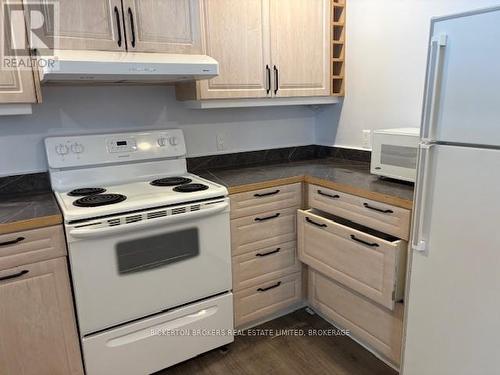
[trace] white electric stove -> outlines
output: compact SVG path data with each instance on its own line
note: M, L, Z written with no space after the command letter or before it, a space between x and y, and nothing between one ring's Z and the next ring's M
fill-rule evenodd
M172 130L46 138L45 142L53 190L63 213L77 314L86 370L87 374L149 374L233 341L233 323L228 192L227 188L187 172L184 136L181 130Z

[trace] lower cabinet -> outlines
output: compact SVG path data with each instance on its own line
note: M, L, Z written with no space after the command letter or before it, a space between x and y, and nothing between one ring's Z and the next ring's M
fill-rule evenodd
M402 300L404 289L404 276L407 242L396 238L353 223L343 219L313 209L308 211L298 210L298 246L299 258L302 262L389 309L394 310L395 302Z
M32 375L48 374L52 375L83 374L82 364L77 334L69 279L67 269L66 259L63 257L26 265L0 271L0 371L2 375Z
M400 360L403 324L403 303L396 303L392 311L376 304L357 293L348 289L314 270L309 270L308 296L311 307L340 328L349 330L352 337L367 345L385 357L395 365L399 366Z
M296 227L297 213L302 201L302 183L279 186L231 195L231 237L235 328L245 328L258 324L303 303L302 268L297 256Z
M264 319L271 316L276 313L283 311L291 306L300 304L302 299L302 275L299 271L298 273L293 274L272 280L253 287L234 292L234 304L235 326L240 327L246 324Z

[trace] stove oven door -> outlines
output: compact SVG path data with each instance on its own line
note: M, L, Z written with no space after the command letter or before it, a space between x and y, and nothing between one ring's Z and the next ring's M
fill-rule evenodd
M79 325L82 336L190 303L231 290L231 276L229 206L227 198L213 202L147 211L86 222L66 226L72 275Z

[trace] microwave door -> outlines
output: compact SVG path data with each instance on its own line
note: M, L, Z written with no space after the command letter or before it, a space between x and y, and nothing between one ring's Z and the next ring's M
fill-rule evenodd
M416 142L417 139L413 137L398 137L397 140L383 140L374 143L372 158L371 172L374 174L397 179L414 182L416 177L416 169L418 149Z

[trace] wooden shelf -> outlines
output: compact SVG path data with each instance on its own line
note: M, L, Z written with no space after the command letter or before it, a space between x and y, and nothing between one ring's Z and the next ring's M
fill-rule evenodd
M331 51L332 49L331 58L331 68L332 90L332 95L337 96L344 96L345 90L345 46L346 12L346 0L331 0L331 16L332 18L331 23L332 27L331 34Z

